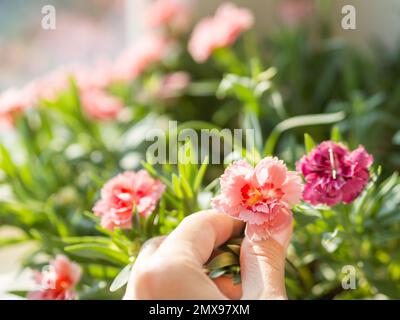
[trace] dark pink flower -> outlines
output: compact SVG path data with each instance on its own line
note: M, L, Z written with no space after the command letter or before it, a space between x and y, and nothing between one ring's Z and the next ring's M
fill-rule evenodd
M216 197L212 200L212 207L233 217L247 222L246 233L250 239L256 240L265 239L272 235L286 228L292 221L292 215L291 208L300 201L302 190L302 184L299 175L295 172L288 171L286 166L282 161L277 158L268 157L260 161L255 168L254 168L244 161L237 161L227 168L220 179L221 189L221 194Z
M188 49L194 60L198 62L203 62L207 60L215 49L228 47L234 43L241 33L251 28L254 24L254 17L250 10L238 7L231 3L224 3L218 8L214 17L207 17L202 20L196 25L189 42Z
M101 225L105 228L112 230L117 227L127 229L131 228L132 216L135 210L142 216L147 217L153 212L165 188L165 186L159 180L153 179L144 169L137 172L127 171L115 177L106 183L101 191L101 198L96 204L93 210L96 215L101 217Z
M94 120L103 121L107 121L116 119L119 113L124 107L122 101L116 97L109 94L102 90L96 89L88 89L81 92L81 97L80 97L83 110L84 110L88 117Z
M72 262L65 256L61 255L57 255L55 259L49 263L51 264L41 272L35 273L35 280L43 288L39 291L30 292L28 295L28 299L35 300L70 300L75 298L76 294L73 290L74 286L78 283L81 277L81 269L77 264Z
M166 27L170 28L174 32L182 32L186 30L189 26L191 18L191 11L188 4L181 0L157 0L152 2L148 8L145 15L145 20L150 27Z
M367 153L363 146L351 152L343 145L329 141L325 141L315 148L307 155L302 158L297 164L297 170L303 173L306 180L306 184L303 196L304 200L309 202L314 205L321 204L332 206L336 205L342 202L346 204L350 203L361 194L368 182L369 176L369 169L373 162L373 157Z

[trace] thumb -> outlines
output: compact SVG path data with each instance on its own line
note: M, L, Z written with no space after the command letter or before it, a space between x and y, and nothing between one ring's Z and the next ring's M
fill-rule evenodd
M287 248L291 238L292 230L292 220L284 229L272 234L268 239L258 241L250 240L246 234L242 244L240 258L242 285L243 294L242 299L269 299L273 300L278 299L287 299L284 274L285 272L285 261Z

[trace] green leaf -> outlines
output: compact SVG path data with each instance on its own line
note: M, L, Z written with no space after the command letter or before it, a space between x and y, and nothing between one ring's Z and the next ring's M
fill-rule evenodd
M126 285L129 279L131 271L133 264L129 264L123 268L115 278L112 283L109 290L112 292L114 292Z
M180 183L178 176L174 173L173 172L172 177L173 189L175 193L176 196L180 199L184 198L183 197L183 193L181 188Z
M111 240L105 237L95 236L76 236L74 237L64 237L63 236L62 241L67 244L76 244L87 243L105 245L110 245L112 244Z
M264 155L272 155L274 151L276 145L282 133L295 128L311 126L319 125L323 125L335 123L340 121L344 119L346 114L343 112L336 112L338 113L324 114L307 115L301 116L296 116L285 120L281 122L274 128L266 142L264 148Z
M224 269L214 269L216 270L212 270L209 274L209 277L213 279L217 278L223 275L228 271Z
M6 293L13 295L24 298L26 298L26 297L29 292L30 291L16 290L12 290L14 291L9 291Z
M118 264L119 265L126 265L130 263L129 256L120 251L115 250L103 245L95 244L78 244L65 247L65 251L78 256L91 259L100 259Z
M332 129L331 134L331 140L335 142L340 142L341 140L341 136L339 128L336 126L335 125Z
M206 156L203 162L198 171L194 182L193 189L194 192L197 192L199 189L203 180L204 176L208 166L209 158L210 157Z
M237 255L236 255L231 252L225 252L220 254L210 261L206 266L208 269L212 270L219 269L224 267L233 265L238 264L239 261Z
M189 183L186 178L185 176L180 176L181 186L182 186L185 193L188 198L191 199L195 196L194 195Z
M311 152L311 150L315 147L315 143L311 136L309 134L305 133L304 136L305 145L307 153Z
M240 253L240 245L231 244L227 244L227 247L237 255L241 254Z
M393 136L392 140L393 144L398 145L400 145L400 131L399 131Z

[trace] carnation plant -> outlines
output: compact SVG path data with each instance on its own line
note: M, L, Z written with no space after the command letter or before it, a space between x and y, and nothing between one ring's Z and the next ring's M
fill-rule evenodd
M399 298L400 260L399 252L400 196L398 169L399 120L396 111L397 95L390 96L399 83L393 73L383 82L379 80L383 70L398 62L387 59L385 63L368 60L355 50L343 45L332 48L326 21L321 17L320 47L315 47L309 39L311 31L306 22L310 11L327 9L307 5L300 16L291 16L288 6L282 14L285 23L262 43L253 30L254 18L250 10L227 3L218 8L214 15L203 19L191 28L191 9L176 0L156 0L147 13L152 32L110 61L87 66L65 66L22 87L9 89L0 95L0 182L2 189L0 204L0 226L14 228L14 236L0 239L1 247L32 241L34 249L22 262L22 267L30 270L38 289L29 292L20 288L11 292L32 299L120 299L139 250L147 240L160 235L167 235L189 214L212 207L247 223L245 235L256 240L274 236L279 243L279 231L290 223L294 224L293 238L289 248L286 267L286 284L291 299ZM215 165L208 156L194 162L199 151L190 139L177 143L177 163L168 160L160 164L149 150L152 141L146 141L146 133L156 127L161 129L169 143L186 128L198 133L203 129L210 129L223 141L229 141L223 129L253 129L254 144L250 149L233 143L231 154L218 153L220 163ZM211 278L230 277L236 283L240 282L239 254L241 241L241 237L225 242L203 268ZM177 128L168 128L168 120L176 121ZM354 271L355 279L348 278Z

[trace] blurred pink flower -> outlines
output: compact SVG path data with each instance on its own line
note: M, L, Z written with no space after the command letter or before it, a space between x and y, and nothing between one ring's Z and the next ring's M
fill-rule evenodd
M165 188L165 186L159 180L153 179L144 169L137 172L128 171L118 175L106 183L101 191L101 199L98 201L93 209L94 213L101 218L101 225L105 228L112 230L117 227L127 229L131 228L133 211L137 211L141 216L146 217L150 215L154 210Z
M314 0L282 0L279 6L279 13L284 23L288 25L296 25L300 23L313 14L314 10Z
M92 89L104 89L108 87L113 81L113 65L110 61L106 60L100 60L95 63L95 65L90 67L81 66L77 67L72 73L76 81L77 85L81 90Z
M34 102L34 97L32 91L27 87L22 89L12 88L5 91L0 94L0 130L6 130L12 128L14 123L14 118L16 115L33 106Z
M80 96L82 107L88 117L94 120L103 121L113 120L116 119L119 113L123 108L124 106L121 100L109 94L102 90L96 89L87 89L82 91Z
M188 4L181 0L156 0L151 3L147 10L145 14L145 20L150 27L165 27L169 28L172 32L183 32L187 30L190 24L191 18L191 11Z
M144 37L133 46L122 53L116 61L114 71L114 78L117 80L129 81L134 79L144 72L152 64L161 61L166 56L169 51L171 43L165 38L159 35L152 34Z
M190 83L190 75L186 72L181 71L179 72L174 72L166 75L162 81L160 89L158 93L159 98L166 99L177 96L180 92L187 88Z
M41 272L35 272L35 281L43 287L40 291L29 292L28 299L33 300L70 300L75 298L76 294L73 290L74 286L78 283L81 277L81 269L76 263L72 262L64 255L57 255L55 259L49 263L51 264Z
M189 42L188 49L195 61L200 62L205 62L216 49L230 46L234 43L241 33L251 28L254 24L254 17L250 10L243 8L239 8L235 5L231 3L223 3L217 10L215 16L211 17L207 17L202 20L196 25Z
M29 85L35 93L36 98L40 100L40 99L52 101L56 100L61 92L68 90L69 84L68 77L71 71L64 67L63 68L59 68L47 74L42 77L35 80L29 84Z
M373 162L373 157L365 151L363 145L351 152L343 145L329 141L325 141L315 148L307 155L302 158L297 164L297 170L303 173L306 183L303 196L304 200L309 202L314 205L321 204L332 206L336 205L341 202L346 204L350 203L361 194L368 182L369 176L369 168Z
M290 225L292 218L291 208L300 201L302 192L302 185L301 180L297 173L288 171L286 166L282 161L277 158L268 157L260 161L255 168L251 166L246 162L242 160L234 163L226 169L220 179L221 189L221 194L215 197L212 201L212 206L216 209L221 211L233 217L241 220L247 222L246 233L249 238L253 240L259 240L268 238L272 234L278 232Z

